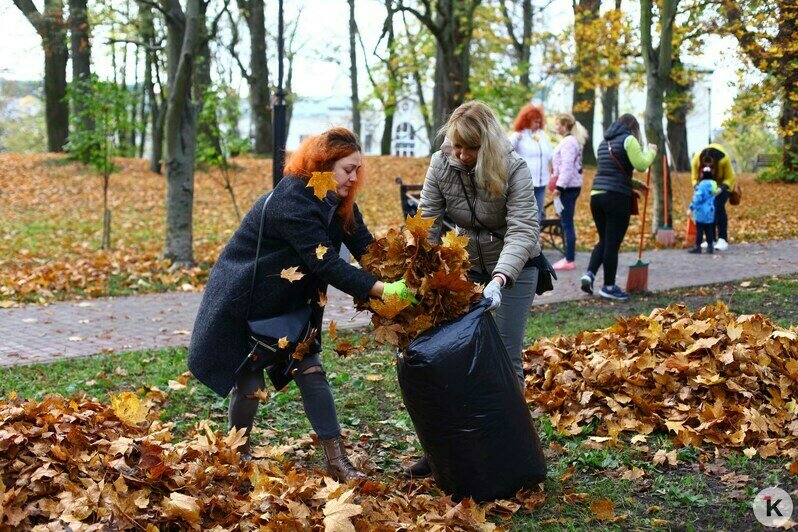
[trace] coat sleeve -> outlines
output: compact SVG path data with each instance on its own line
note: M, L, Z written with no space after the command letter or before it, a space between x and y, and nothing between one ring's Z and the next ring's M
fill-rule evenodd
M730 191L734 190L736 182L736 177L729 154L726 154L719 162L718 167L719 181L722 185L726 185Z
M317 276L325 282L354 297L365 300L371 288L378 279L373 275L347 263L334 252L327 224L327 218L320 200L313 196L307 188L291 189L277 204L271 213L269 226L273 228L274 235L284 240L296 251L303 263L304 269ZM319 259L316 253L318 245L326 246L329 250Z
M435 222L429 232L429 238L432 243L441 243L442 226L443 218L446 211L446 202L438 183L438 175L443 172L443 154L439 152L432 157L422 188L420 200L420 206L423 218L435 218Z
M367 247L375 240L363 220L362 215L356 203L354 206L354 221L351 233L344 232L343 241L357 261L367 252Z
M577 159L579 155L579 150L578 143L570 142L567 137L562 142L559 148L560 152L560 167L558 177L557 186L564 188L573 186L578 180L577 163Z
M697 185L699 178L699 163L700 151L694 155L692 160L691 167L691 181L693 186Z
M508 286L512 286L528 260L540 254L539 236L540 228L538 217L538 207L535 200L531 174L525 162L521 160L516 163L508 180L508 188L506 196L507 230L504 236L504 243L500 255L493 273L503 273L508 279Z

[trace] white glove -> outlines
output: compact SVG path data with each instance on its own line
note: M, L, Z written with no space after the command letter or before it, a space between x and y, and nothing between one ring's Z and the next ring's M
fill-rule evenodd
M564 209L564 206L559 196L558 196L553 199L554 208L555 212L557 216L560 216Z
M498 308L501 304L501 293L502 287L496 279L492 279L483 290L483 297L491 302L488 308L489 311L492 311Z

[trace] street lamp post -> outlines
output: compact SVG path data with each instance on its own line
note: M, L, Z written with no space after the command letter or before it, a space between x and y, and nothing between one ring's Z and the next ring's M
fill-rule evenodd
M286 132L286 110L285 93L283 89L283 67L284 45L284 31L283 0L278 0L278 7L278 82L273 105L273 185L276 186L283 176L283 171L285 156Z
M707 87L708 93L708 144L712 144L712 122L711 109L712 109L711 102L712 104L711 95L711 85ZM711 79L710 82L711 84Z

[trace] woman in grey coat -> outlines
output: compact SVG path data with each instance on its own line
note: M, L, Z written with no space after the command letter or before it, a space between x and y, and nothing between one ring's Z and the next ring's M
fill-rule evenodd
M251 430L258 407L257 391L265 388L264 369L251 369L246 365L236 374L250 351L247 318L262 319L286 314L311 302L311 323L319 333L308 352L290 373L301 393L305 412L324 449L328 474L341 481L353 480L363 476L351 463L346 454L331 390L321 364L321 328L323 308L319 303L329 284L359 299L395 294L409 299L409 292L403 281L383 283L372 275L347 263L337 254L343 242L358 260L374 239L365 225L355 202L356 191L362 182L361 148L356 135L343 128L336 128L306 140L288 160L283 178L268 198L254 292L250 295L255 255L265 195L256 202L224 249L211 272L195 323L189 351L188 369L202 382L222 397L231 393L228 415L231 428ZM336 189L322 192L327 196L320 200L308 181L315 172L332 172ZM268 367L269 374L287 372L291 361L287 356ZM294 281L283 279L280 271L297 266L303 277ZM241 454L245 459L249 452L248 442Z
M468 249L471 266L469 279L486 284L483 295L490 300L496 323L522 386L524 381L521 357L526 322L536 289L539 269L530 262L540 254L538 211L531 174L525 161L513 150L492 110L482 102L472 101L457 107L441 131L447 137L441 149L433 155L422 189L420 205L424 217L436 218L430 236L433 241L441 241L442 214L446 213L457 224L457 235L469 237ZM431 474L426 459L422 459L405 471L414 478Z

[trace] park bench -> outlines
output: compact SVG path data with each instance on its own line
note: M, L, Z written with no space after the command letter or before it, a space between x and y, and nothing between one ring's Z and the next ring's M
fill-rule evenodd
M778 156L775 154L759 154L756 159L754 167L754 171L757 172L761 171L761 170L771 166L776 162Z
M553 202L548 202L544 207L544 217L541 223L540 243L542 248L545 243L564 254L564 237L559 217L549 217L545 215L545 210L553 205ZM400 187L400 198L403 214L413 216L415 215L420 204L420 192L423 186L419 184L404 184L401 177L397 177L395 181ZM455 229L456 225L446 214L443 218L443 232L445 233Z

